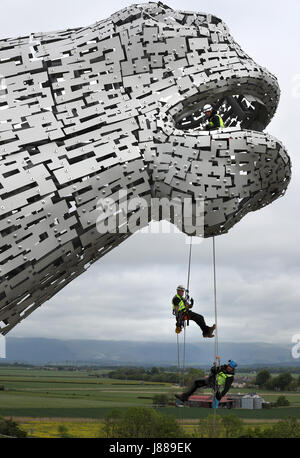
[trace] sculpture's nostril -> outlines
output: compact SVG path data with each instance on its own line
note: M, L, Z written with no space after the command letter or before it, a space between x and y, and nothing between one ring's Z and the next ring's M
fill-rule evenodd
M217 99L215 103L213 103L213 110L222 117L224 123L224 127L237 127L241 129L248 129L262 131L268 122L268 111L264 103L257 97L251 95L237 94L225 95ZM204 101L191 103L193 104L186 103L184 108L174 117L174 121L176 128L181 130L198 129L205 129L208 120L203 112L203 106L211 99L205 99Z

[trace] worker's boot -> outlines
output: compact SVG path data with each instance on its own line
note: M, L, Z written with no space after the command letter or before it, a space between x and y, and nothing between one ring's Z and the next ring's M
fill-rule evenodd
M176 400L177 398L180 402L184 403L188 400L188 396L186 395L184 394L186 393L181 393L183 394L175 394Z
M176 322L176 327L175 331L178 335L181 331L182 329L182 326L181 326L179 321Z
M216 327L215 323L212 327L209 327L207 332L205 333L203 333L203 337L207 338L211 338L215 337L213 333L213 332L216 328Z

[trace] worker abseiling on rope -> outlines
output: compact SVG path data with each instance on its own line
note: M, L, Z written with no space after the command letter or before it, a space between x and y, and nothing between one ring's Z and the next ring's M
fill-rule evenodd
M203 111L208 121L208 125L204 128L207 130L215 130L224 127L224 123L222 117L218 114L217 113L210 104L206 104L203 109Z
M208 387L212 388L214 392L213 407L218 407L218 405L223 396L228 392L233 382L235 373L235 368L237 367L237 363L233 360L229 360L228 363L218 367L215 364L211 367L209 376L202 379L196 379L192 384L189 389L181 394L175 395L176 398L182 402L186 402L191 395L200 387Z
M216 327L215 323L212 327L207 326L205 320L203 316L194 312L190 310L193 306L193 298L189 301L184 297L185 287L180 284L177 288L177 294L173 297L172 301L173 307L173 313L176 317L176 333L180 333L182 327L185 319L195 321L201 329L203 334L203 337L208 338L214 337L213 331L214 331Z

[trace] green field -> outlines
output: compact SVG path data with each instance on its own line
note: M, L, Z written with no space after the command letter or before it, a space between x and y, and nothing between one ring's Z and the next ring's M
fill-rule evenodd
M4 390L0 392L0 415L8 417L57 418L69 418L102 419L113 408L127 408L133 406L152 406L152 398L155 394L166 393L170 398L181 389L171 384L116 380L103 377L104 370L82 370L78 371L60 370L52 370L6 366L0 366L0 385L4 385ZM268 392L260 391L259 393L268 401L275 401L279 395L284 395L291 402L289 407L256 410L236 409L232 410L224 409L219 409L217 414L226 415L233 413L244 419L273 420L294 416L300 420L300 392ZM211 413L211 409L197 408L177 408L170 406L158 410L175 416L179 419L197 419L205 417ZM230 392L248 393L248 389L234 389Z

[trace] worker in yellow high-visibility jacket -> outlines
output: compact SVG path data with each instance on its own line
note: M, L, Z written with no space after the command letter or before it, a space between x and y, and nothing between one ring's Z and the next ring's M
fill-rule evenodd
M203 109L203 111L208 121L208 125L204 128L207 130L215 130L224 127L224 123L222 117L213 109L212 105L208 104L206 104Z
M229 360L228 363L218 367L215 365L211 367L210 374L208 377L201 379L194 380L192 384L189 389L181 394L175 395L176 398L183 403L187 401L190 396L200 387L209 387L213 389L215 393L214 403L213 406L218 408L218 405L223 396L228 392L233 382L235 373L235 368L237 367L237 363L233 360Z
M210 338L214 337L213 331L214 331L216 327L215 323L212 327L207 326L203 316L190 310L193 305L193 298L188 302L184 297L185 288L181 284L177 288L177 294L173 297L172 301L173 307L173 313L176 317L176 332L179 333L181 329L180 321L186 319L195 321L201 329L204 337Z

